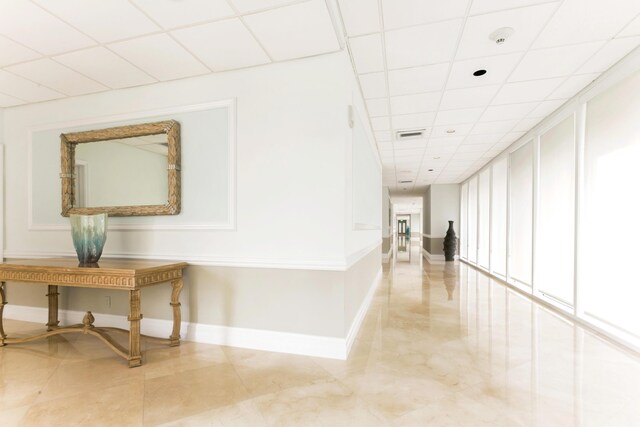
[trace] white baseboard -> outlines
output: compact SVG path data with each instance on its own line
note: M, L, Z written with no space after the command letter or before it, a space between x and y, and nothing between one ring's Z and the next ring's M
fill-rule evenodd
M221 345L267 351L319 357L343 360L347 359L346 340L338 337L330 337L283 332L201 324L189 324L186 340L202 343Z
M431 254L423 248L422 249L422 253L425 259L426 259L430 262L444 262L445 260L445 255L441 254ZM455 254L454 259L454 260L458 260L460 256L456 255Z
M346 357L350 352L365 317L373 300L376 291L382 279L382 267L380 267L360 307L351 325L346 338Z
M235 327L181 322L181 337L187 341L293 354L346 360L380 281L382 277L382 268L380 268L371 284L368 292L350 328L346 338L331 337ZM6 305L4 309L4 318L46 324L48 317L48 308L13 305ZM140 325L142 334L158 337L168 337L171 333L173 322L169 320L148 318L143 318ZM126 316L97 313L92 313L96 319L95 325L129 329L129 323ZM70 310L59 310L59 319L62 324L80 324L86 312Z
M385 263L389 262L392 256L393 250L391 247L388 252L386 254L384 253L382 254L381 259L383 263Z

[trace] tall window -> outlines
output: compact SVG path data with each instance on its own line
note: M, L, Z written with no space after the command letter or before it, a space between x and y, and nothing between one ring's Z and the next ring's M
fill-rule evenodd
M490 211L491 171L489 167L479 174L478 195L478 265L486 269L489 269L489 252L490 244L489 240L490 226Z
M504 157L492 164L491 219L491 272L502 277L506 277L507 243L507 191L508 159Z
M581 213L580 267L580 296L584 313L610 326L634 335L636 340L640 340L640 286L637 279L638 245L640 238L640 202L635 189L640 181L640 73L636 73L610 89L594 98L587 105L586 132L584 159L584 204Z
M474 176L469 182L468 209L468 258L471 263L477 263L477 231L478 217L477 213L478 209L478 177Z
M510 182L509 201L510 211L509 226L509 273L510 279L526 285L531 286L532 270L532 228L533 218L532 214L533 202L533 145L531 141L510 154L510 161L509 178Z
M540 136L539 155L538 197L536 231L535 279L537 289L548 297L572 307L574 300L574 273L575 183L575 148L574 119L573 114Z
M461 258L468 259L468 183L464 183L461 187L461 205L460 222L461 220L460 229L460 244Z

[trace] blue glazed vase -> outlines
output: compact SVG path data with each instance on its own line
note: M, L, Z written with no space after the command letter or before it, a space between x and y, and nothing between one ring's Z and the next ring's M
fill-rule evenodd
M77 255L81 265L89 265L97 263L101 256L106 239L107 223L108 215L104 213L95 215L81 215L71 214L70 219L73 242Z

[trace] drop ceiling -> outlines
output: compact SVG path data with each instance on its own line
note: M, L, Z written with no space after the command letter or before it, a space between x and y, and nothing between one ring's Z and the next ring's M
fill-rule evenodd
M434 183L454 183L462 181L640 44L640 3L636 0L396 0L143 0L2 0L0 15L0 108L142 85L340 51L345 38L356 71L383 166L383 183L396 191L416 191ZM426 129L424 138L396 142L394 132L415 128ZM488 35L499 27L512 27L515 31L505 43L498 45ZM477 69L487 69L485 76L473 77Z

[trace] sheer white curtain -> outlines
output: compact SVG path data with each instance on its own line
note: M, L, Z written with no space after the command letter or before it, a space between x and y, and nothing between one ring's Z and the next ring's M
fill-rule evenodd
M465 182L461 187L461 193L460 232L460 244L461 258L468 259L468 183Z
M509 224L509 273L510 279L514 279L523 284L531 286L532 270L532 258L533 184L533 142L531 141L510 154L510 160L509 179L510 183L509 198L510 213Z
M477 234L478 214L477 216L478 208L478 178L476 174L469 182L468 209L468 260L473 263L477 263Z
M505 157L496 161L492 166L491 217L491 271L495 274L504 277L506 276L507 244L507 193L508 159Z
M584 160L584 203L581 211L580 270L580 301L585 314L590 315L614 327L634 335L636 340L640 340L640 285L637 278L637 265L639 257L638 243L640 239L640 204L637 188L640 181L640 72L635 74L594 98L587 105L586 132Z
M574 115L567 118L540 136L539 155L538 197L536 231L535 281L538 290L548 296L572 306L574 301L574 252L575 208L575 148Z
M490 244L489 240L490 234L490 211L491 171L489 167L479 174L478 199L478 265L486 269L489 269L489 252Z

